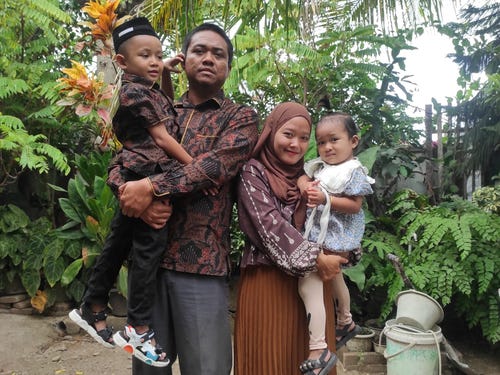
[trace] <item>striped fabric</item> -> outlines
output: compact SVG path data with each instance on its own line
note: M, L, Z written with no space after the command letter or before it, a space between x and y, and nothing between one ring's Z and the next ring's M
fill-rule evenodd
M308 346L307 323L304 306L297 292L297 279L269 266L250 266L241 270L237 310L235 325L235 375L300 375L299 365L308 356ZM327 321L327 329L326 338L332 352L335 347L335 334L333 301L329 298L325 298ZM331 289L327 285L324 292L324 296L331 296ZM335 375L336 371L332 370L329 375Z

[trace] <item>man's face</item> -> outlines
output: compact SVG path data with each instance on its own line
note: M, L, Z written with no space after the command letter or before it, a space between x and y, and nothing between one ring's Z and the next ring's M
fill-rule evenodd
M197 33L192 36L191 42L187 49L185 59L184 67L191 89L199 87L201 88L206 87L212 90L221 88L229 74L230 70L228 63L228 49L225 40L217 33L209 30L205 30Z

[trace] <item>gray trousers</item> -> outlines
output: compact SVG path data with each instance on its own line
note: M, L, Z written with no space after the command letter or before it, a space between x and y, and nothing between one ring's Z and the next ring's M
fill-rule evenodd
M162 347L172 363L178 356L181 375L229 375L232 367L232 351L228 299L229 292L227 279L223 277L207 276L160 269L157 278L157 292L153 312L153 327L157 341ZM172 375L171 367L158 368L147 365L133 357L132 374L137 375Z

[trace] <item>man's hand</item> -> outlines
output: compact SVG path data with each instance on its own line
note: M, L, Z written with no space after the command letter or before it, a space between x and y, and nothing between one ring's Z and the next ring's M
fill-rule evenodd
M124 215L132 217L140 217L143 212L151 203L153 199L152 194L152 189L149 181L145 178L140 180L127 182L119 187L119 195L120 209Z
M160 229L166 224L170 217L172 213L172 206L169 199L163 200L154 200L146 209L141 215L140 218L146 223L150 226L155 229Z

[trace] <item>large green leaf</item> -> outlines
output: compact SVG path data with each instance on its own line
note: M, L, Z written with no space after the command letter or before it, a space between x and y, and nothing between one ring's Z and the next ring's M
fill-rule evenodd
M26 269L28 270L24 270L21 274L21 281L27 292L31 297L35 296L36 292L40 286L41 280L40 272L38 270L32 269Z
M77 276L83 265L83 259L79 258L74 261L65 269L61 278L61 283L64 287L65 286L69 285L75 278Z

